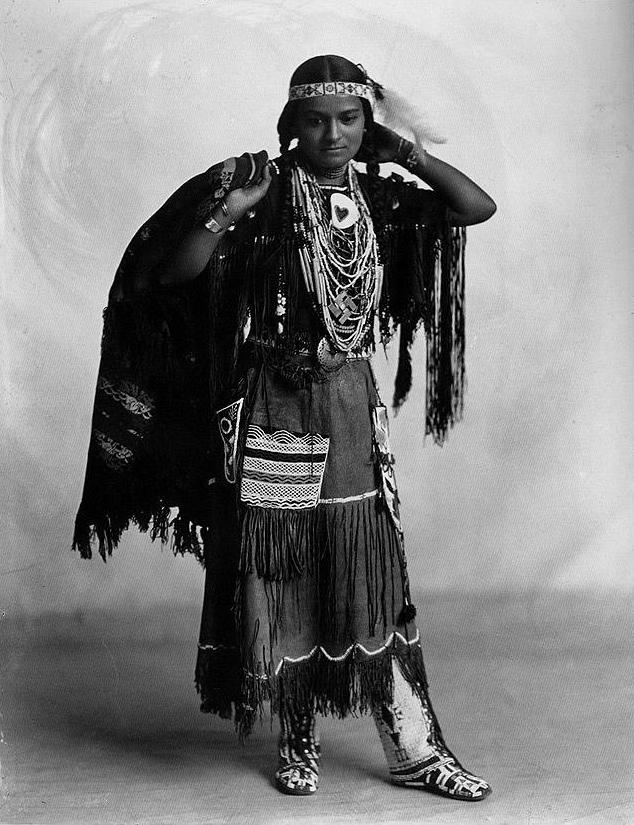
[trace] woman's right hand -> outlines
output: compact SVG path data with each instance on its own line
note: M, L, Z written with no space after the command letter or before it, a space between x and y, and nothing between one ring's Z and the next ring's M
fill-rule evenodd
M231 224L237 222L244 214L255 206L266 194L271 182L271 172L268 163L265 163L259 178L253 182L232 190L225 195L224 200ZM220 210L216 209L214 212L214 217L218 218Z

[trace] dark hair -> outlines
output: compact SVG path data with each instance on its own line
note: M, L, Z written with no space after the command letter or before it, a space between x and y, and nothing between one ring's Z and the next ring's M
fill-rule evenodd
M380 87L371 80L363 67L337 55L321 55L309 59L303 63L294 71L290 82L290 86L319 82L341 81L372 84L380 97ZM386 205L380 196L379 165L376 161L374 125L374 119L370 102L365 98L361 98L365 122L365 129L362 143L355 158L367 164L369 204L380 248L382 245L386 217ZM290 198L290 178L287 160L290 144L295 136L294 129L298 107L302 100L295 100L287 102L279 118L277 127L283 164L282 174L284 179L286 196L283 211L282 225L284 235L291 230L288 222Z
M355 64L343 57L335 55L322 55L311 58L303 63L294 71L290 82L291 86L320 82L341 81L359 83L368 83L369 79L363 67ZM280 116L277 126L281 153L286 154L294 137L294 126L301 99L287 102ZM367 144L374 122L371 107L367 99L362 98L366 132L358 154L365 158L367 154Z

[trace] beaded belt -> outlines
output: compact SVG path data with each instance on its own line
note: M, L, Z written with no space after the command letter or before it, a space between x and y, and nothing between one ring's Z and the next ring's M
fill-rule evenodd
M320 367L326 372L333 372L337 370L347 362L353 360L366 360L372 357L373 351L369 348L347 352L340 351L333 347L329 340L324 335L318 344L316 350L312 350L306 347L298 347L287 354L291 357L296 356L306 356L315 357ZM258 345L273 349L279 349L279 345L272 340L256 336L251 336L246 339L245 344Z

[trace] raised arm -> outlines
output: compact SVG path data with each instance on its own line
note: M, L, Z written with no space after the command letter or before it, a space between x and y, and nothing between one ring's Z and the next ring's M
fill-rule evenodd
M416 151L414 145L386 127L375 123L375 140L377 147L379 162L395 162L402 166L430 186L449 208L449 218L452 224L462 226L473 225L487 220L496 212L496 204L489 195L461 171L428 153Z
M215 206L203 224L194 228L186 235L165 266L161 268L158 282L162 284L183 283L197 278L207 265L214 251L227 230L263 198L269 187L271 180L271 174L268 165L264 165L260 179L252 184L232 190Z
M160 285L181 284L193 280L202 273L229 226L237 221L265 195L270 183L267 152L262 151L255 154L245 153L238 158L229 158L183 184L137 232L124 253L109 295L109 301L126 300Z

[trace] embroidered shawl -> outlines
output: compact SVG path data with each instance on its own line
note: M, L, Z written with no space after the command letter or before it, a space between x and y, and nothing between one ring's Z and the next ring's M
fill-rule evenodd
M297 302L299 265L292 238L280 237L280 216L285 198L277 175L256 211L224 236L202 275L185 285L156 286L137 292L133 285L146 276L156 284L181 240L228 190L242 186L262 163L263 154L228 159L184 183L134 235L118 267L105 311L101 351L84 488L76 520L73 547L89 559L95 542L104 561L131 523L171 544L175 553L192 552L204 563L201 530L214 537L227 506L236 506L233 494L222 481L222 448L214 425L215 411L229 400L239 376L240 353L246 319L271 312L268 307L254 307L254 284L265 283L264 304L278 288L279 271L285 272L289 303ZM411 348L417 329L423 325L427 344L426 414L425 432L441 445L450 427L461 418L464 386L464 229L449 226L446 209L432 192L406 183L398 175L380 179L377 205L377 183L360 174L361 185L384 224L381 247L385 275L379 314L382 343L399 332L399 356L394 395L395 408L404 402L412 382Z

